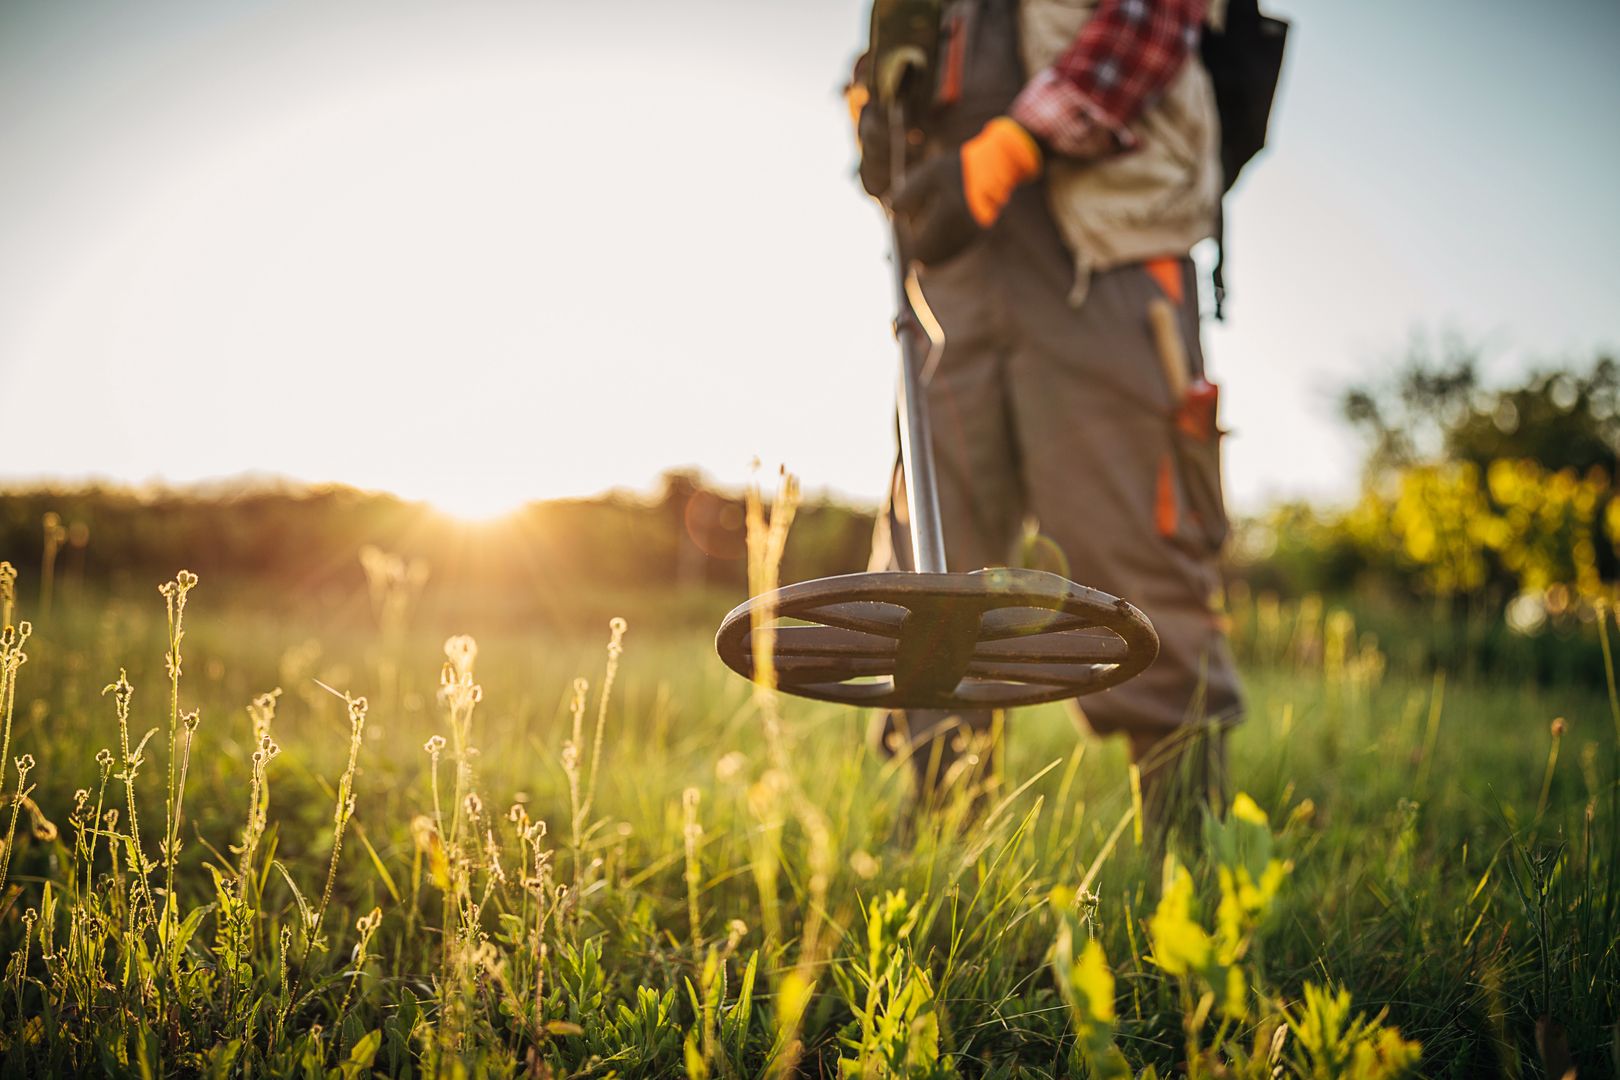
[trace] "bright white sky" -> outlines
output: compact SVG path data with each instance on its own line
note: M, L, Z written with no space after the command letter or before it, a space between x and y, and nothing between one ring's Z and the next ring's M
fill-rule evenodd
M809 486L875 500L892 459L890 299L880 218L853 186L847 119L836 92L865 27L861 0L275 4L197 0L133 3L2 0L0 23L0 478L197 481L250 471L383 488L471 513L619 485L646 487L664 467L693 463L728 483L744 478L751 457L788 464ZM1415 327L1456 328L1490 342L1504 370L1535 360L1579 359L1620 342L1620 138L1620 5L1596 2L1267 0L1296 24L1272 145L1231 204L1231 321L1206 333L1213 373L1225 386L1230 491L1242 508L1281 496L1341 497L1354 488L1358 449L1334 416L1336 391L1391 362Z

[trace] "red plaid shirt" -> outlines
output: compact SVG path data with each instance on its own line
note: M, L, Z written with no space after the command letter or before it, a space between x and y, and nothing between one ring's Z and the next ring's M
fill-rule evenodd
M1134 146L1135 140L1127 125L1167 86L1197 46L1208 0L1101 0L1075 40L1051 67L1036 74L1014 103L1009 113L1049 150L1060 155L1087 157Z

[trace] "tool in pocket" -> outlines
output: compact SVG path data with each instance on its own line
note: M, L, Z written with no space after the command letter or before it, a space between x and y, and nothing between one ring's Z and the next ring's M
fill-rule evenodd
M1171 449L1160 465L1156 503L1156 525L1166 539L1203 546L1208 550L1219 551L1231 531L1221 487L1220 455L1223 432L1218 425L1219 388L1190 363L1176 307L1167 298L1157 297L1148 303L1148 323L1171 395Z

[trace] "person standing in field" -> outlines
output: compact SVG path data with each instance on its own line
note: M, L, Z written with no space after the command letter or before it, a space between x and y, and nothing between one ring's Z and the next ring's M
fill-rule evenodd
M1198 56L1207 0L971 0L943 4L936 89L927 114L909 118L905 173L893 177L888 111L872 98L870 53L859 62L849 93L859 135L862 185L894 211L945 344L927 384L950 569L1033 563L1131 601L1149 615L1163 643L1157 660L1141 676L1081 702L1085 721L1097 733L1124 733L1141 774L1148 817L1158 820L1221 798L1222 734L1243 712L1240 683L1223 629L1217 561L1225 535L1213 387L1204 380L1199 343L1199 296L1190 249L1216 234L1222 183L1220 134L1211 82ZM924 799L981 765L994 717L988 712L913 711L885 716L881 742L890 753L910 754ZM872 569L911 569L904 483L898 467L874 538Z

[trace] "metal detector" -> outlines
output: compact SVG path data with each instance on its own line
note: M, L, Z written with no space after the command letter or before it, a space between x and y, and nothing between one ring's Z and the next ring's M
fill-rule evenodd
M1001 567L954 574L947 567L925 385L931 356L942 344L920 317L913 296L921 298L900 227L889 214L898 312L893 326L902 351L897 410L914 571L871 572L830 577L785 586L741 604L724 617L715 641L720 658L737 673L754 679L754 635L769 626L778 688L793 695L850 705L914 709L1008 708L1076 697L1120 684L1145 669L1158 655L1159 639L1147 617L1127 601L1044 571ZM897 183L904 167L906 129L899 93L889 95L894 176Z

